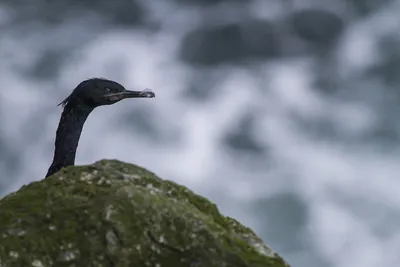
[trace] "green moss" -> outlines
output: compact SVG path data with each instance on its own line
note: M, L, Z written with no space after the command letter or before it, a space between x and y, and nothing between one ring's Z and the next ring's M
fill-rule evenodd
M169 181L162 180L152 173L137 166L113 160L103 160L89 166L67 167L44 180L24 186L17 192L9 195L0 200L0 266L166 266L203 266L227 266L276 267L287 266L285 262L268 248L252 231L231 218L221 215L216 205L186 188Z

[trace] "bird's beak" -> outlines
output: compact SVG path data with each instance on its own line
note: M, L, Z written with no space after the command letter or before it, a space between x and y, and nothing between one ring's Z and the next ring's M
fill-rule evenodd
M107 97L108 98L111 100L117 101L128 98L153 98L155 97L155 93L152 91L148 89L146 89L142 91L134 91L128 90L121 92L108 94Z
M127 90L123 92L122 91L123 97L124 98L153 98L155 97L155 93L152 91L148 89L146 89L142 91L133 91Z

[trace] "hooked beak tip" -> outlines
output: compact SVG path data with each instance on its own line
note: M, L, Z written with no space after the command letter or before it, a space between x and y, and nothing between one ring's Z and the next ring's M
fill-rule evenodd
M148 89L147 89L141 92L141 94L142 97L150 98L154 98L155 97L155 93L152 91Z

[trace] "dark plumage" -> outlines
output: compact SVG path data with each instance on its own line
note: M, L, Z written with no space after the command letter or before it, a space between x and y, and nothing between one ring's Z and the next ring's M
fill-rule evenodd
M88 116L96 107L104 105L110 105L127 98L151 98L155 97L155 93L149 90L139 91L134 91L126 90L120 83L102 78L93 78L81 82L66 99L59 104L63 106L63 110L56 134L54 156L53 161L47 172L46 177L52 175L63 167L73 165L75 161L76 151L83 126Z

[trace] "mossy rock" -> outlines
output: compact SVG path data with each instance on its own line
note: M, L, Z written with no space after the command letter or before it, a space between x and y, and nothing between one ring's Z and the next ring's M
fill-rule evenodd
M184 187L169 181L162 180L152 173L137 166L113 160L102 160L92 165L66 168L41 181L33 182L6 196L0 200L0 266L31 266L36 267L61 266L116 266L143 267L147 266L168 267L206 267L210 266L243 267L279 267L288 266L283 259L273 252L250 230L231 218L221 215L214 204Z

